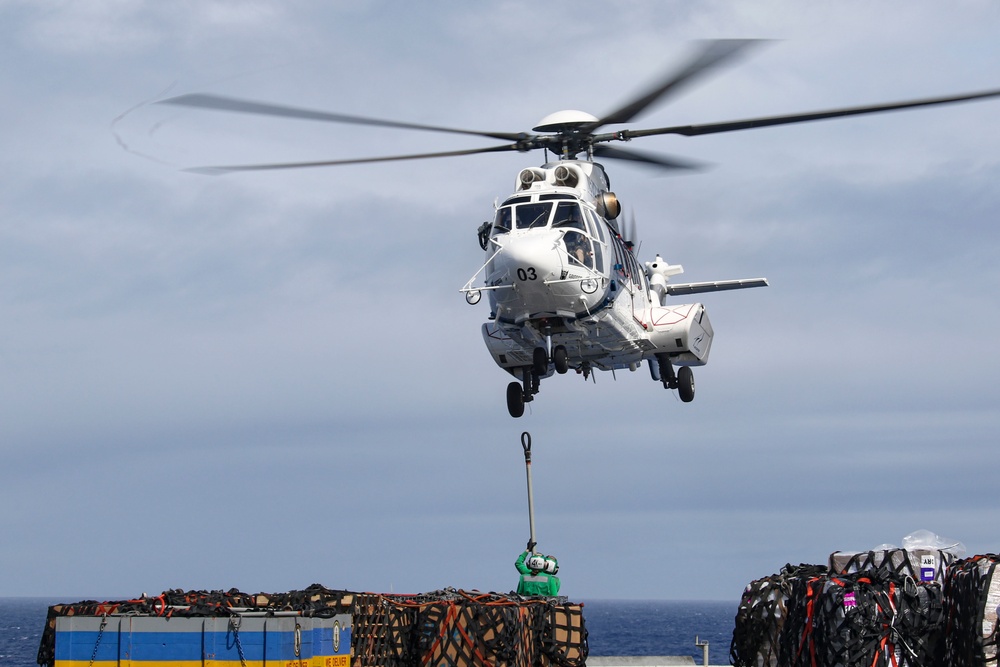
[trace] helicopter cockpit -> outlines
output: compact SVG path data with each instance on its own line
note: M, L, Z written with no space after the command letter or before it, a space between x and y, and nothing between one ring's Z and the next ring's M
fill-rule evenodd
M498 235L524 230L549 229L562 231L561 240L570 263L586 267L592 270L601 270L603 263L603 250L606 234L601 222L593 211L581 206L574 197L567 195L542 195L538 197L518 196L508 199L497 211L489 237L494 240Z
M600 240L593 244L590 234L600 228L592 223L592 231L588 232L584 222L579 205L574 202L558 202L553 220L553 229L564 229L563 240L570 260L591 269L595 268L595 251L600 254Z

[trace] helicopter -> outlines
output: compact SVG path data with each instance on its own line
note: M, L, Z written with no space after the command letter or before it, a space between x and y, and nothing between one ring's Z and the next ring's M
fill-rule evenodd
M511 417L522 417L525 404L538 393L541 379L573 369L586 380L596 370L636 369L646 361L653 379L676 391L683 403L694 400L695 388L692 367L707 364L714 332L703 304L667 304L667 296L767 286L764 278L699 283L669 284L670 277L684 272L682 266L667 263L660 255L640 266L635 255L635 235L617 224L621 209L602 166L592 160L564 159L519 172L515 191L497 210L494 220L479 227L480 246L489 253L486 262L462 289L469 304L475 305L487 291L491 308L489 321L482 326L483 339L496 364L518 379L507 384L507 406ZM571 111L545 118L535 129L595 122ZM482 273L484 285L472 285Z
M541 380L573 370L587 381L597 371L635 370L646 363L653 380L674 391L685 404L695 398L693 367L706 365L715 333L703 303L672 304L670 297L768 286L766 278L671 284L670 279L684 271L682 265L669 263L660 256L639 264L634 217L628 226L620 222L622 206L612 189L603 160L627 161L664 171L697 169L699 165L685 159L607 145L658 135L698 136L1000 97L1000 90L705 124L601 131L606 126L631 122L644 111L718 66L730 61L762 40L710 40L701 43L682 67L670 69L642 93L600 117L578 110L561 110L543 117L530 132L486 132L326 112L201 93L173 97L157 103L222 111L483 137L504 142L493 146L450 151L322 161L200 167L189 171L213 174L233 172L332 166L505 152L545 151L543 165L523 168L516 177L513 193L494 207L494 218L479 225L476 236L487 258L460 290L469 305L477 305L486 292L491 313L480 329L487 348L497 365L515 378L507 385L506 402L510 416L518 419L539 392Z

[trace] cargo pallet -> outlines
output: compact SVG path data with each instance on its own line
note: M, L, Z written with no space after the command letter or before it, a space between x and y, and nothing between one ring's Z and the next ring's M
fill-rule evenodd
M589 650L581 604L568 603L564 598L527 597L450 589L415 595L361 593L333 590L317 585L291 593L247 595L238 591L168 591L156 597L110 602L87 601L50 607L37 661L45 667L271 667L467 667L472 666L509 667L584 667Z

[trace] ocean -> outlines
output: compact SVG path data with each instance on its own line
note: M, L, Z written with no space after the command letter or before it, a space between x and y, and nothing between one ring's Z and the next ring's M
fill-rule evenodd
M596 600L584 602L584 618L589 632L590 656L639 655L693 656L697 665L702 665L703 649L695 646L695 639L709 642L710 665L730 665L729 652L739 602L697 601L652 601Z
M691 655L699 666L702 662L702 649L695 646L695 636L710 643L710 662L714 665L729 665L729 650L738 602L584 600L584 617L589 632L590 656L636 655ZM0 664L4 667L35 667L37 650L49 605L75 600L40 598L0 598Z

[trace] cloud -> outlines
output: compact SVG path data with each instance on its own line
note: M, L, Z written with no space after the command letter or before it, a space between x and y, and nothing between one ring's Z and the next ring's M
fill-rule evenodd
M808 6L776 0L753 5L639 2L610 13L599 3L402 6L385 3L3 3L6 100L0 115L0 452L1 566L22 576L0 594L112 597L171 587L281 590L318 583L362 590L431 590L449 585L508 591L515 583L512 561L528 537L521 431L534 434L536 510L541 545L559 556L569 596L735 600L745 584L790 562L822 562L833 550L870 548L923 527L963 540L972 552L996 551L988 475L995 455L997 231L995 101L698 138L652 137L640 147L710 162L704 173L661 180L629 165L609 165L614 190L640 223L642 260L660 252L691 280L768 276L771 288L704 297L716 334L710 365L697 369L698 399L684 405L641 369L584 381L573 374L549 378L521 421L508 418L503 400L508 377L482 349L483 307L469 308L458 290L484 261L474 231L539 155L518 153L208 178L176 167L383 155L486 146L486 139L221 114L151 104L164 95L207 92L337 112L485 130L520 131L560 107L606 112L685 55L695 37L774 37L778 40L641 117L641 127L708 122L996 87L993 3ZM643 574L642 583L607 573L606 562L625 554Z
M168 7L156 2L133 2L126 0L97 0L83 4L59 0L43 0L39 2L8 1L3 4L20 20L21 33L32 47L54 54L84 55L145 52L186 34L190 38L217 30L234 31L273 27L284 15L281 4L262 0L258 2L237 2L226 0L175 3Z

